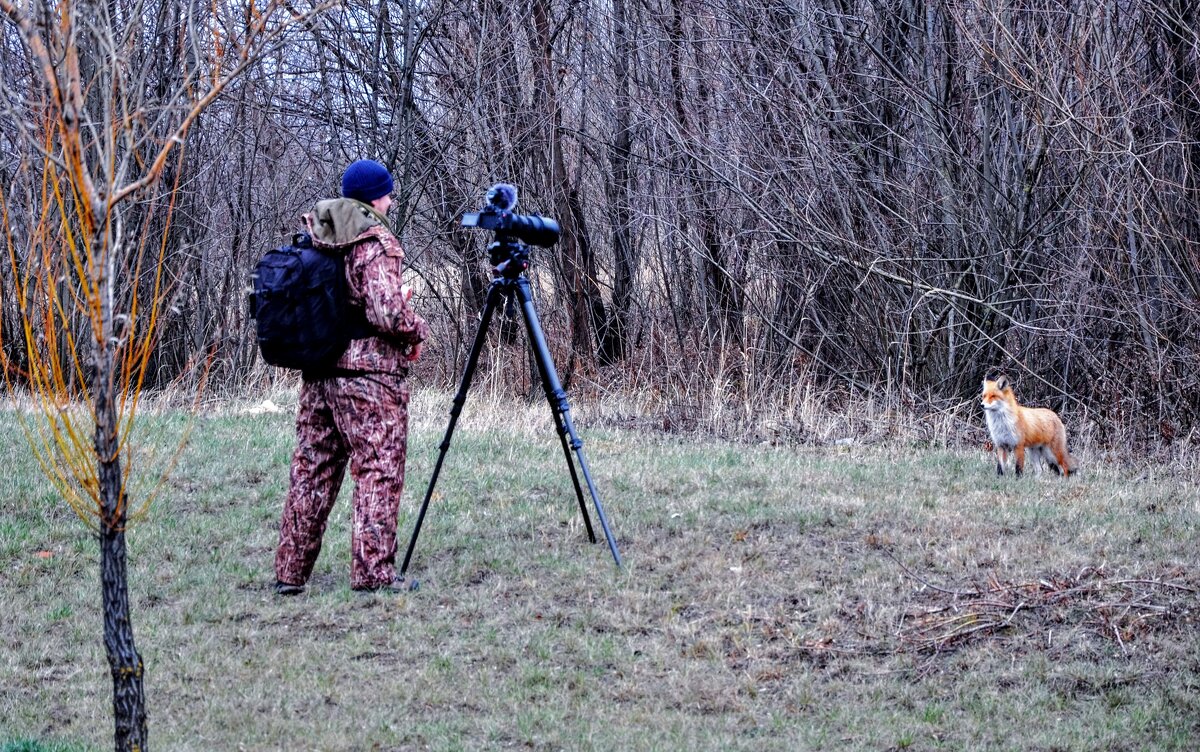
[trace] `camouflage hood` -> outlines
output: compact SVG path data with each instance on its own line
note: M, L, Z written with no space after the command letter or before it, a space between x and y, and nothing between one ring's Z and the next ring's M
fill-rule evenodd
M318 202L311 214L307 217L311 234L315 242L321 245L334 247L347 245L352 243L373 227L380 226L390 231L386 218L368 205L353 199L335 198Z

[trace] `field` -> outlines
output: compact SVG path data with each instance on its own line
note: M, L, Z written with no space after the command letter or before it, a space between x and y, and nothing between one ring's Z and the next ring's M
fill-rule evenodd
M135 635L146 663L151 742L159 750L533 749L538 750L1193 750L1200 735L1200 492L1194 465L1117 463L1087 452L1079 478L998 477L982 450L891 442L816 446L736 443L627 427L579 407L575 417L626 566L618 571L603 543L588 545L561 452L543 404L492 409L471 401L458 431L411 567L422 588L404 595L360 596L348 590L348 488L335 511L313 582L301 597L281 599L270 590L279 511L293 439L290 413L201 412L167 486L129 537ZM110 685L100 637L97 548L87 529L41 478L11 411L0 416L0 586L4 610L0 631L0 749L111 749ZM420 391L415 398L401 554L433 464L449 406L446 394ZM144 435L164 444L182 432L186 418L164 410L144 417Z

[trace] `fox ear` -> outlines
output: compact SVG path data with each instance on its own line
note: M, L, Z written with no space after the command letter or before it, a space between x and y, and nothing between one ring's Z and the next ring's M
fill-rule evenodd
M1002 375L998 375L996 379L997 388L1000 390L1003 390L1010 387L1010 383L1006 376Z

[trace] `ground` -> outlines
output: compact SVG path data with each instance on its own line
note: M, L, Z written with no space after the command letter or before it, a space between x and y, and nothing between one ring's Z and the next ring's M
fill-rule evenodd
M151 737L154 749L797 749L1186 750L1200 734L1200 641L1197 629L1200 498L1195 475L1176 462L1115 465L1096 452L1077 479L995 477L992 460L980 449L894 441L865 446L735 442L622 427L580 409L576 422L625 563L618 570L603 542L588 544L562 453L542 405L499 414L469 405L449 455L410 569L422 587L411 594L361 596L348 590L347 495L335 510L314 579L303 596L275 597L271 565L293 434L285 398L283 412L212 412L198 416L171 476L129 536L135 634L145 660ZM6 610L0 678L0 741L25 739L73 750L111 747L110 689L100 639L97 550L86 528L41 477L15 425L0 445L9 472L0 481L0 566ZM432 393L416 398L401 554L445 427L448 396ZM189 421L170 411L146 417L142 436L165 447Z

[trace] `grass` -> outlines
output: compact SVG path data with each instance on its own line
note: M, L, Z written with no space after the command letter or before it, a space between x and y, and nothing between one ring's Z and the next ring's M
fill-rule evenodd
M474 400L467 405L413 561L421 590L398 596L359 596L348 591L348 488L335 510L313 581L304 596L280 599L270 591L277 521L293 439L292 415L212 411L199 417L167 488L129 538L135 634L146 662L151 738L154 749L299 749L892 750L1191 750L1200 734L1199 495L1195 473L1171 464L1127 469L1086 457L1086 473L1075 479L997 477L982 451L900 445L806 447L738 444L621 428L582 407L575 410L591 467L626 563L618 572L602 542L589 546L545 404L490 408ZM81 750L111 747L110 688L100 637L96 543L37 473L10 412L0 419L0 588L5 606L0 667L0 749ZM415 396L401 556L437 451L449 407L447 395L421 391ZM185 421L168 412L146 416L146 431L162 443Z

